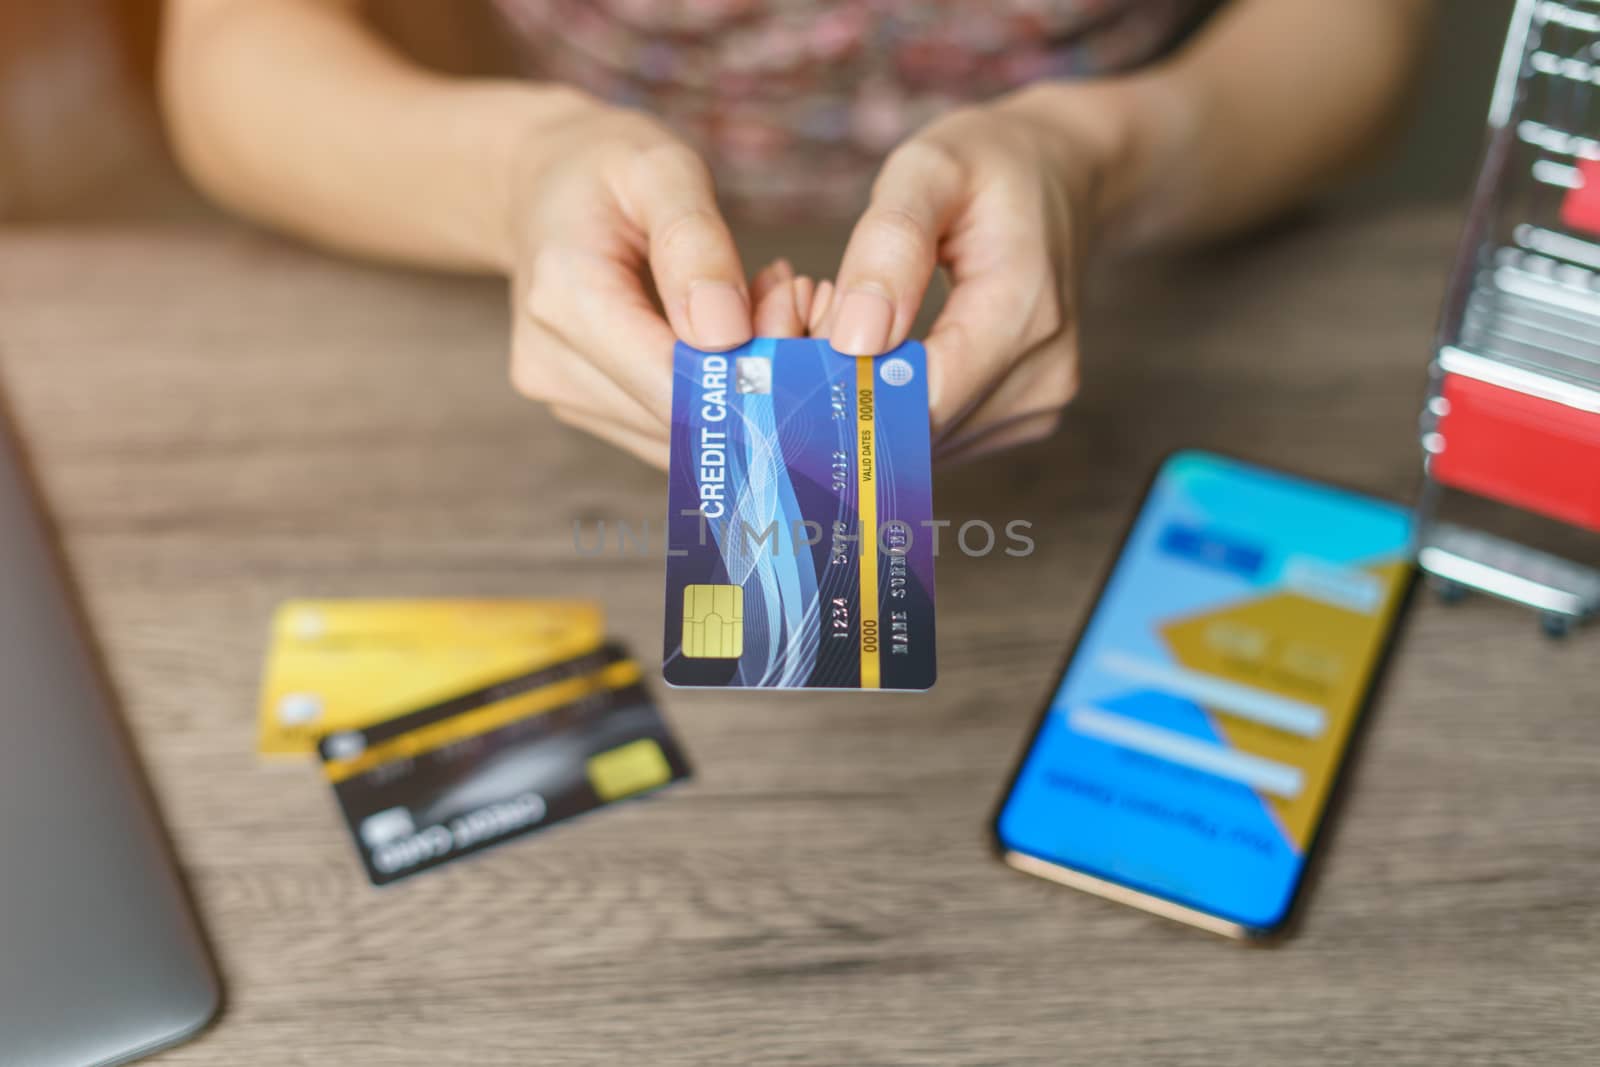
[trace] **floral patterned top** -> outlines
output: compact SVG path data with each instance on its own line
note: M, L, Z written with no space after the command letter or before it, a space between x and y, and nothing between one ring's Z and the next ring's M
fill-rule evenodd
M942 111L1043 79L1081 77L1121 71L1146 63L1177 43L1217 0L495 0L536 77L558 80L662 118L707 156L728 209L748 217L803 219L838 217L860 208L878 162L887 150Z

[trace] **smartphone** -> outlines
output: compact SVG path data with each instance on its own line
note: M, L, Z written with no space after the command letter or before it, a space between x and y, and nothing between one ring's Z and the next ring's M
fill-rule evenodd
M1262 939L1282 932L1295 908L1342 770L1414 583L1409 508L1219 455L1186 450L1169 456L1157 471L1012 776L991 828L1000 857L1013 867L1229 936Z

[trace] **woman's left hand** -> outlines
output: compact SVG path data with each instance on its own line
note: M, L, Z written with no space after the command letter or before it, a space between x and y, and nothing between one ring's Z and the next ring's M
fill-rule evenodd
M875 184L870 204L854 229L833 287L816 295L826 305L812 327L843 353L866 356L885 352L906 340L936 266L947 269L952 289L927 338L935 458L953 461L1043 438L1053 432L1079 384L1077 313L1080 268L1100 213L1101 194L1115 155L1115 129L1092 95L1070 87L1053 86L1025 91L989 105L958 110L934 122L889 155Z

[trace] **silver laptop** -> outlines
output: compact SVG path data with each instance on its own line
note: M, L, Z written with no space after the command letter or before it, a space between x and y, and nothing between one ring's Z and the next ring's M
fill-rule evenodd
M151 801L122 728L8 427L0 411L0 1064L33 1067L81 1067L125 1062L183 1040L203 1027L219 1009L220 987Z

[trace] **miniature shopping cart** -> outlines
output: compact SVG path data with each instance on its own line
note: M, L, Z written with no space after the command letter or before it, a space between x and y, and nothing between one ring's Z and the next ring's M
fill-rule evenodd
M1534 607L1553 636L1600 611L1600 569L1504 537L1444 520L1445 505L1457 494L1535 515L1572 532L1600 533L1600 0L1519 0L1514 11L1490 109L1489 142L1445 304L1421 429L1426 483L1418 510L1417 561L1441 592L1452 598L1471 590ZM1600 545L1600 540L1579 534L1583 546Z

